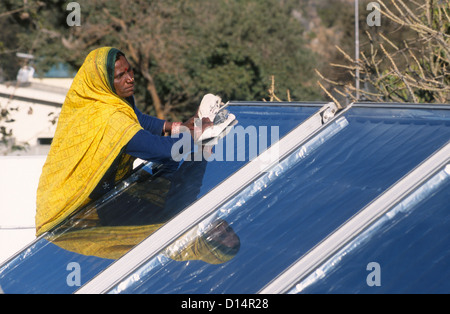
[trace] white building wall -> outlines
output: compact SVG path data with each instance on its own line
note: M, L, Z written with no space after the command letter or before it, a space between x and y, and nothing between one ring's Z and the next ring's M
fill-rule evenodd
M22 156L18 157L6 156L0 156L0 263L4 261L10 256L15 253L35 239L35 222L36 200L36 192L41 172L46 156Z
M13 135L17 144L28 143L28 151L8 152L5 157L4 145L0 150L0 264L26 246L35 239L36 192L41 172L49 149L49 145L38 145L37 138L52 138L57 125L49 122L59 115L67 91L73 79L33 79L30 85L24 86L0 84L0 108L8 108L9 114L6 120L15 120L7 122L3 119L0 124L13 131Z

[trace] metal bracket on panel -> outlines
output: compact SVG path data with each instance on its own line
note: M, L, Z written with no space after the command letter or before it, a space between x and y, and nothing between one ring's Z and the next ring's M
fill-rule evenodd
M337 106L334 102L331 102L327 104L328 107L321 113L322 119L322 123L325 124L333 118L338 111L338 107Z

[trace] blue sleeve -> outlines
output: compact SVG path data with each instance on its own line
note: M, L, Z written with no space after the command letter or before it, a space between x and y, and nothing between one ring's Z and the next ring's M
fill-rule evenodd
M190 135L188 139L183 139L183 134L180 134L179 138L155 135L145 130L139 130L128 143L125 149L126 153L134 157L149 161L160 163L170 162L182 155L188 153L194 149L194 143ZM173 153L181 155L172 156L172 148L176 145ZM178 153L175 149L179 148ZM183 151L183 149L190 150L188 151ZM180 161L179 159L174 161Z
M142 113L136 106L134 106L134 110L137 116L139 122L145 131L146 130L152 134L157 135L162 135L163 133L163 129L165 121Z

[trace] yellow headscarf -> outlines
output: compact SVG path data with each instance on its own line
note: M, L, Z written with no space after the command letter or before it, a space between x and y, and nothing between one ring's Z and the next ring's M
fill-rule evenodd
M88 201L88 197L123 148L136 133L142 128L139 123L132 107L114 92L113 78L115 59L118 50L109 46L92 51L87 57L78 72L67 95L60 114L57 127L50 151L44 164L37 191L36 228L36 234L39 235L51 229Z

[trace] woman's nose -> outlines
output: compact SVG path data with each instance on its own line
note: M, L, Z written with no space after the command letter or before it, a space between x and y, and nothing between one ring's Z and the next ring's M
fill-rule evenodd
M128 73L127 83L128 82L134 82L134 77L133 73Z

